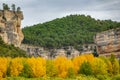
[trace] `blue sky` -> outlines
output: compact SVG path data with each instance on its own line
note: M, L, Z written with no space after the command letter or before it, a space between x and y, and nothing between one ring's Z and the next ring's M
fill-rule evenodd
M120 23L120 0L0 0L0 9L2 9L2 3L7 3L10 7L13 3L17 5L15 6L20 6L23 12L24 16L24 20L22 22L22 27L28 26L36 24L41 23L52 20L56 18L60 18L67 15L74 14L82 14L89 15L94 18L97 19L103 20L110 19L114 21L119 21Z

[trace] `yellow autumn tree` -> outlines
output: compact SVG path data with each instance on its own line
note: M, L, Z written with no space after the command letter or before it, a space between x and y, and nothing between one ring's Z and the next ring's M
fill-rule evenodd
M95 58L91 66L92 66L93 73L96 75L99 74L97 75L102 75L107 74L107 66L105 62L101 59L99 58Z
M84 56L86 55L82 55L77 57L76 56L73 60L74 68L76 74L77 74L79 69L80 69L80 65L81 66L83 62L87 61L86 57Z
M19 76L19 75L21 72L23 68L22 59L23 58L15 58L11 60L10 65L10 75L13 76Z
M7 58L0 58L0 78L5 77L6 77L7 68L8 66L8 62Z
M89 63L93 62L95 57L94 57L92 53L91 54L87 54L83 55L87 58L86 59Z
M60 56L55 59L54 60L55 67L56 67L58 72L58 76L63 78L67 77L68 73L68 70L71 68L73 68L73 64L71 60L67 59L66 57Z
M114 75L112 73L113 71L112 64L109 59L110 58L108 58L104 56L100 56L102 57L98 57L100 58L106 63L107 67L107 72L109 76Z
M116 58L112 65L113 73L112 71L113 75L118 75L119 73L119 63L117 59Z
M32 73L31 73L33 77L37 77L35 78L39 77L43 77L46 76L46 60L42 58L38 57L38 58L31 57L33 58L29 58L28 57L27 62L31 69Z

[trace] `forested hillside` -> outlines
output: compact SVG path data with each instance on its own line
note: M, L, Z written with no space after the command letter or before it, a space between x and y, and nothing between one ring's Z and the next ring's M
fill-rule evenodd
M27 57L27 56L26 52L18 48L13 46L14 45L8 45L3 42L0 36L0 57Z
M94 20L96 19L89 17L91 16L79 15L72 15L61 18L58 18L54 20L41 24L38 24L31 26L23 28L23 32L25 37L23 41L23 43L28 44L30 44L44 47L49 48L57 48L65 46L75 46L83 44L92 43L93 43L93 36L98 32L99 32L111 29L120 27L120 22L114 22L110 20Z

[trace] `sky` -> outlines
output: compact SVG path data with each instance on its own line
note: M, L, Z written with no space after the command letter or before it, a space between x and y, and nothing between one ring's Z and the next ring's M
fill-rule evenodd
M59 18L72 14L80 14L89 15L94 18L96 19L105 20L111 19L111 20L120 22L120 0L0 0L0 9L2 9L2 4L5 3L9 5L11 8L11 4L16 4L16 7L19 6L23 12L24 16L24 20L22 20L22 28L28 26L34 25L35 24L42 23L53 20L54 19Z

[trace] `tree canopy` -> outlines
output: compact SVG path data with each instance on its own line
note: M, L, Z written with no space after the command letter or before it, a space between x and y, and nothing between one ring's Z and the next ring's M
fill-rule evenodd
M22 29L25 37L23 41L23 43L28 44L36 45L37 46L41 46L47 48L58 48L66 46L77 46L77 45L93 43L93 37L96 33L107 30L120 27L120 22L117 22L109 20L96 20L90 16L80 15L70 15L62 18L58 18L54 20L40 24L37 24L32 26L26 27Z
M20 6L19 8L18 6L16 10L16 5L14 4L11 5L11 10L14 11L20 12L21 10ZM9 4L3 3L3 10L10 10L10 7L7 5Z

